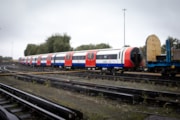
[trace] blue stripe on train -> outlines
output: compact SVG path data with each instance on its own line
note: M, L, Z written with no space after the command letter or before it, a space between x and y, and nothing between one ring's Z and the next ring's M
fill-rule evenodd
M107 68L120 67L124 67L124 64L112 64L102 63L98 63L97 62L96 67L103 67Z
M46 63L41 63L41 66L44 67L46 66Z
M83 63L72 63L72 66L75 67L79 67L84 68L85 66L85 64Z
M96 67L102 67L109 68L118 67L122 67L123 69L124 65L125 64L112 64L102 63L98 63L97 62ZM72 66L75 67L83 67L81 68L85 67L85 64L83 63L72 63ZM64 63L55 63L52 65L57 66L64 66ZM41 66L46 66L46 64L44 63L42 63Z
M64 63L54 63L54 66L64 66Z
M103 67L108 68L121 67L123 68L124 66L124 64L109 64L105 63L107 64L102 63L98 63L97 62L96 67ZM75 67L83 67L81 68L85 67L85 64L83 63L73 63L72 66Z

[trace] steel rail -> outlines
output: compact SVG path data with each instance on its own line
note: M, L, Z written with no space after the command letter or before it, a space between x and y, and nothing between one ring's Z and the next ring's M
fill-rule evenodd
M120 76L106 75L95 74L89 73L67 73L66 75L76 76L81 77L85 77L89 79L95 78L96 79L116 80L124 81L129 82L140 82L149 83L163 85L169 86L167 85L176 86L180 86L180 80L177 80L178 79L180 78L176 78L176 80L169 79L164 79L161 77L153 78L152 76L148 76L147 74L147 76L143 75L144 76L138 75L131 75L127 74L127 75L125 74Z
M99 74L102 72L96 71L72 71L68 72L66 71L62 72L56 72L52 74L62 74L81 77L86 77L90 79L94 78L97 79L117 80L129 82L141 82L155 84L163 85L170 86L168 85L175 86L180 86L180 77L164 77L155 75L141 74L133 74L127 73L123 74L119 73L116 73L116 76L108 74ZM30 74L49 74L53 72L37 72L35 73L31 72L27 72ZM4 69L12 73L14 71L10 70L9 70L5 67ZM12 74L1 74L1 76L8 75L14 75ZM11 67L13 66L6 66L10 69L15 69ZM22 72L18 73L16 74L25 74ZM28 68L30 67L24 66Z
M82 119L83 116L81 112L75 110L62 106L59 105L46 100L36 96L30 94L25 92L12 87L4 84L0 83L0 88L1 92L5 93L24 104L31 107L37 111L44 114L45 116L49 117L49 119L60 120L69 119L67 120Z
M134 103L139 100L141 102L145 100L147 101L160 102L164 104L169 103L167 104L171 104L174 106L180 106L179 100L180 98L180 94L178 93L169 92L165 91L157 91L138 89L128 87L118 86L100 85L98 84L88 83L76 81L64 79L59 79L57 78L38 75L34 75L26 74L28 75L23 74L25 75L15 75L16 77L21 79L25 79L29 81L33 81L34 80L38 82L39 83L45 83L48 79L50 83L50 84L54 86L60 86L67 87L73 89L86 91L103 93L104 94L111 97L118 96L118 98L127 98ZM168 97L168 100L162 99L160 99L165 97ZM121 96L117 95L118 92L121 93ZM110 92L114 94L107 93Z
M38 83L44 84L45 83L48 81L50 82L51 86L65 88L70 88L74 90L81 91L81 90L87 92L103 93L106 96L114 98L118 98L127 99L133 103L142 102L146 100L146 101L151 102L156 102L164 104L168 103L174 107L179 107L180 105L180 100L179 102L180 97L180 93L177 93L165 91L160 91L146 90L133 88L121 86L114 86L98 84L83 82L70 80L58 78L36 75L29 75L25 76L18 76L18 78L23 79L25 79L29 81L33 81L34 80ZM167 99L160 99L163 97L169 98Z

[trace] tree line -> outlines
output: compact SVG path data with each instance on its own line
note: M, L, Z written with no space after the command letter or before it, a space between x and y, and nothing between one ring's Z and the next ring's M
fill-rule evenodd
M6 57L0 56L0 63L3 62L8 62L12 61L12 57Z
M51 36L44 42L39 45L33 44L28 44L25 50L24 49L24 54L25 56L32 55L47 53L59 52L70 51L84 50L97 49L111 48L112 47L108 44L102 43L96 45L92 44L85 45L81 45L75 48L72 47L70 43L71 37L69 35L65 34L61 35L62 34L56 34ZM178 49L180 49L180 40L176 38L170 37L166 38L169 39L171 44L171 47ZM145 58L146 56L146 47L145 45L141 47L140 48ZM163 43L161 47L162 54L164 54L165 53L166 43Z
M32 55L47 53L62 52L66 51L70 51L75 50L75 51L80 50L99 49L107 48L111 48L112 47L108 44L102 43L96 45L92 44L86 45L81 45L75 48L71 47L70 43L71 37L66 34L61 35L59 34L55 34L57 35L53 35L46 40L45 42L40 44L41 45L32 44L28 44L25 50L24 49L24 54L25 56Z

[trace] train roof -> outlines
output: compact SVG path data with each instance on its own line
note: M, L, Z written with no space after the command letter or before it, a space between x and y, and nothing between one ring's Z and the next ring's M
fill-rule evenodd
M30 55L24 57L37 57L41 55L42 56L52 54L52 56L63 54L70 53L68 52L73 52L74 54L77 53L83 53L89 51L99 51L97 52L106 51L112 51L121 50L125 48L130 48L128 47L124 47L120 48L113 48L99 49L86 50L74 51L69 51L61 52L47 53L42 54ZM132 48L134 48L133 46Z

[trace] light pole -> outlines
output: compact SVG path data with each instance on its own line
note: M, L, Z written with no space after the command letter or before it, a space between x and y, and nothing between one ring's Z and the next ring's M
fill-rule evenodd
M124 48L125 46L125 13L126 9L125 8L121 10L125 11L124 12Z

